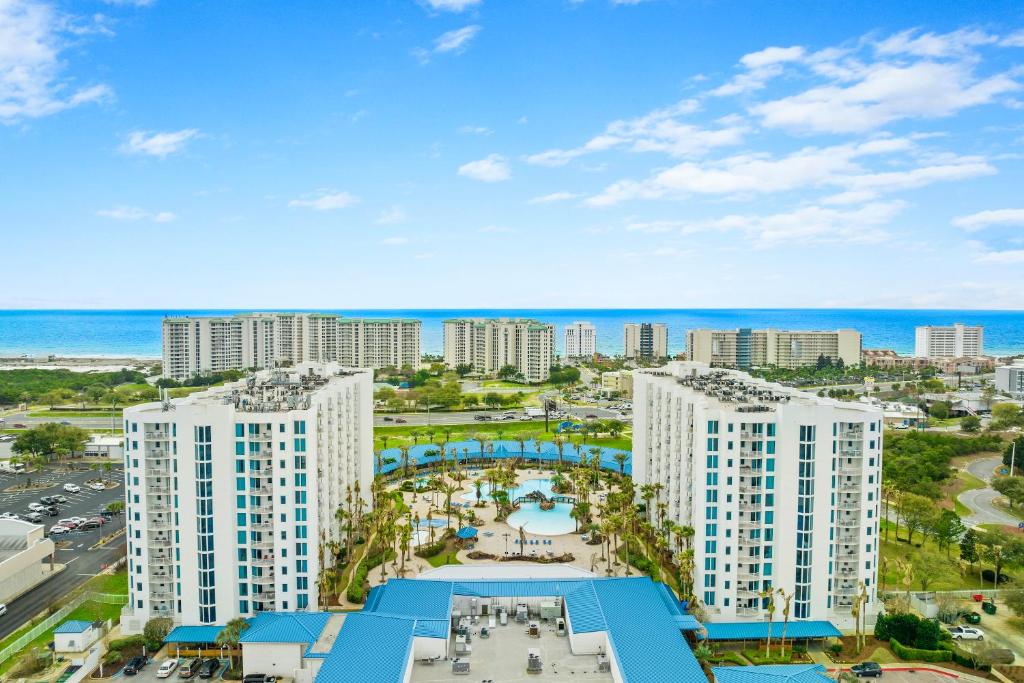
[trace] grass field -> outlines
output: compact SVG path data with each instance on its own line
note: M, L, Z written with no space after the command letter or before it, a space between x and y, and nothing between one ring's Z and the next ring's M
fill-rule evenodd
M914 546L909 545L905 540L907 535L905 529L899 528L900 541L896 542L896 525L883 520L879 530L880 571L879 584L886 590L905 590L902 580L902 575L897 566L896 560L901 559L909 561L915 568L928 567L934 575L927 590L962 590L983 588L977 571L969 571L962 576L959 564L959 548L955 545L947 551L940 551L934 542L930 540L921 543L922 538L920 534L915 535ZM911 590L921 590L921 585L918 576L915 576ZM885 530L889 528L889 542L885 541Z
M35 410L28 413L28 417L37 418L65 419L70 418L111 418L112 414L110 410L104 411L98 410L67 411L55 410ZM114 414L115 419L120 419L122 414L121 408L118 408Z
M986 487L985 483L980 479L965 471L958 471L955 476L943 489L943 499L939 506L953 509L958 516L963 517L970 515L970 510L956 499L960 494L966 491Z

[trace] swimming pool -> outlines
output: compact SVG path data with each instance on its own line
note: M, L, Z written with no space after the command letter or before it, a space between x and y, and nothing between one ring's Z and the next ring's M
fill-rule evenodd
M510 501L529 492L538 491L549 497L554 495L550 479L532 479L524 482L520 485L513 488L508 491ZM481 498L490 500L490 488L489 484L485 483L481 485ZM470 492L462 495L463 500L476 500L476 494L475 487L471 487Z
M447 526L447 519L438 519L434 518L429 520L425 519L421 519L418 524L418 528L422 529L426 529L430 527L438 528Z
M518 530L522 526L527 534L554 536L572 533L576 527L576 522L570 515L573 506L568 503L556 503L554 509L548 510L541 510L538 503L523 503L520 509L510 515L507 519L508 525Z

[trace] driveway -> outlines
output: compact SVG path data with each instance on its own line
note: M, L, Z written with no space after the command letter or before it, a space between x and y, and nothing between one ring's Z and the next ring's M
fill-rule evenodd
M971 514L964 518L963 522L969 526L978 526L982 524L995 524L1016 526L1019 520L1000 509L994 506L994 501L1001 496L994 489L988 487L965 491L958 496L958 500L970 510ZM966 468L969 473L990 484L994 476L994 471L1002 462L999 456L981 459L970 462Z

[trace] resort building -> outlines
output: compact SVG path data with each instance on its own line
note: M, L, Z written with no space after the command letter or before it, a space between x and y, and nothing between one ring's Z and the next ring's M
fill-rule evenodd
M624 356L628 359L655 359L668 357L667 342L667 325L660 323L625 323L624 328Z
M186 380L197 375L226 370L267 369L307 362L321 363L336 362L344 366L372 368L418 366L421 358L421 321L406 319L360 319L320 313L251 313L217 317L187 317L165 318L163 322L163 375L171 379Z
M711 621L765 618L764 602L758 594L769 587L793 594L792 615L797 620L849 619L851 604L863 585L870 610L877 602L879 492L881 473L883 411L880 407L825 398L755 379L740 371L714 369L705 364L687 361L634 373L634 417L632 475L638 488L651 483L659 490L652 507L666 503L666 518L696 531L693 538L695 595L702 600Z
M17 519L0 519L0 604L6 603L31 589L52 575L52 570L47 561L52 561L55 550L54 542L46 537L44 526Z
M1002 393L1010 396L1015 399L1020 399L1024 398L1024 359L1017 359L1012 364L1000 366L995 368L995 388Z
M790 369L815 365L822 356L835 363L841 360L847 366L858 366L861 361L862 343L861 334L855 330L845 329L830 331L788 330L739 328L732 330L695 329L687 332L687 359L719 367L747 369L752 367L773 366Z
M596 353L596 328L590 322L574 322L564 328L565 357L569 359L592 358Z
M633 375L631 370L621 370L619 371L609 371L601 374L601 392L606 395L616 395L621 398L630 399L633 395Z
M476 373L494 374L506 366L514 367L526 382L535 383L546 381L550 374L550 367L555 362L554 325L527 319L452 319L444 321L444 362L450 369L462 365L470 365Z
M127 554L130 600L120 621L125 632L139 632L149 618L160 616L188 625L218 624L264 611L298 611L317 608L320 559L332 557L321 546L344 540L335 512L341 507L353 512L360 499L368 502L373 474L372 377L367 370L345 371L336 364L304 364L288 370L262 371L250 378L176 399L128 407L124 412Z
M969 326L958 322L950 326L919 326L915 328L915 356L921 358L954 358L975 357L984 355L983 348L984 330L983 326Z

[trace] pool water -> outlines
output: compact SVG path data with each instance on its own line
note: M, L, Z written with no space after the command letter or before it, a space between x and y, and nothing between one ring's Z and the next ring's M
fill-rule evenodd
M541 510L539 503L522 503L519 509L508 516L507 523L516 530L523 526L527 534L550 536L563 535L575 531L576 523L570 515L573 506L568 503L557 503L552 510ZM509 501L514 500L518 497L537 490L548 497L554 495L550 478L528 480L509 490ZM490 487L485 482L481 488L481 499L490 499ZM474 489L461 497L467 500L476 500L476 493Z
M418 528L422 529L426 529L430 527L438 528L447 526L447 519L439 519L433 518L428 520L426 519L421 519L418 524Z
M576 528L576 522L570 515L573 505L566 503L556 503L553 510L541 510L538 503L523 503L519 509L507 518L507 524L516 529L523 527L527 534L550 536L562 535L574 532Z

